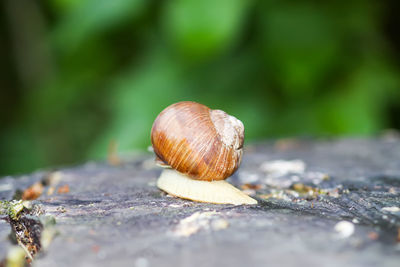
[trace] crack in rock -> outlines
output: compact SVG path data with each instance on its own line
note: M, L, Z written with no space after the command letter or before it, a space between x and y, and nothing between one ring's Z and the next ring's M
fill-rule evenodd
M5 216L1 218L11 226L10 241L19 245L22 249L24 253L21 253L21 250L14 246L8 252L6 258L0 261L0 265L8 266L12 263L16 266L24 266L25 264L31 264L36 256L43 248L42 243L48 243L47 239L49 239L49 229L52 229L51 225L55 223L54 218L52 223L48 216L45 216L43 211L39 205L32 205L30 201L14 200L12 201L0 201L0 215Z

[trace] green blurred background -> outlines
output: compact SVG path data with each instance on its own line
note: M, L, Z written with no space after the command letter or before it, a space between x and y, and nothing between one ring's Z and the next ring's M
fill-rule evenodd
M0 4L0 107L0 175L28 172L41 167L74 164L90 159L105 158L110 142L114 139L120 152L144 149L150 145L149 134L152 123L158 113L169 104L183 100L194 100L215 108L222 109L242 120L245 124L247 141L270 138L297 136L364 136L377 135L385 129L400 129L400 30L399 1L371 1L359 0L331 1L181 0L160 1L150 0L2 0Z

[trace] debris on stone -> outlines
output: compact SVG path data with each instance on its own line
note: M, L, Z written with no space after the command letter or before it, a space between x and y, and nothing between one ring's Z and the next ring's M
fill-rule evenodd
M400 212L400 207L393 206L391 207L384 207L380 210L387 212L396 213L396 212Z
M292 189L300 194L314 195L314 194L318 193L319 190L316 188L300 183L296 183L292 185Z
M396 241L399 242L400 242L400 228L398 228L397 231L397 236Z
M53 186L55 187L62 179L63 175L61 171L54 171L50 173L49 173L42 181L44 185Z
M170 204L169 207L176 208L180 208L184 205L178 204Z
M59 187L57 191L58 194L62 194L69 193L70 189L69 190L69 185L67 184L64 185Z
M206 212L196 212L189 216L181 220L177 226L173 231L173 235L180 237L188 237L195 234L201 230L206 230L211 229L216 231L227 228L230 224L225 220L220 218L216 218L218 213L214 211L208 211Z
M286 151L291 149L295 149L300 147L300 144L298 140L293 138L284 138L277 140L274 144L274 148L279 151Z
M211 226L211 227L214 231L218 231L219 230L225 229L229 226L229 222L227 220L223 219L219 219L212 221Z
M250 190L248 189L254 190L258 190L264 187L264 185L260 184L252 184L246 183L248 184L244 184L240 186L242 188L240 189L246 190Z
M267 191L269 193L264 193L257 195L259 197L263 199L267 199L272 198L284 200L286 201L297 202L304 200L308 201L318 199L318 200L328 196L331 197L336 198L340 196L339 192L339 188L331 188L323 189L301 183L293 183L288 189L274 188L268 188L263 192Z
M40 182L36 182L25 190L22 195L22 199L25 200L34 200L38 198L43 193L44 187L42 183Z
M291 189L297 192L301 196L309 198L316 198L321 195L327 195L328 193L327 191L314 187L310 186L300 183L296 183L292 185Z
M291 173L294 174L299 174L304 173L306 168L306 164L301 160L297 159L298 160L281 160L267 161L261 164L260 169L261 171L266 172L269 176L278 177L286 175Z
M107 160L108 163L113 166L117 166L121 165L121 160L119 156L117 150L118 144L115 140L111 140L113 141L110 141L108 149Z
M98 245L93 245L91 248L91 249L94 253L98 253L100 249L100 246Z
M256 195L259 197L266 200L271 198L278 199L286 201L290 201L293 199L289 197L285 190L273 189L271 189L269 194L264 194Z
M394 187L390 187L388 191L388 193L392 194L396 194L397 192L395 188Z
M335 198L338 198L340 196L339 189L337 188L336 188L329 190L325 189L325 192L326 190L328 196Z
M56 210L62 213L65 213L66 211L65 207L63 206L59 206L59 208L58 206Z
M55 188L54 186L50 186L47 191L47 195L50 196L54 194Z
M380 237L379 236L376 232L369 232L368 234L368 238L372 240L376 240Z
M259 190L266 187L265 186L264 184L244 184L239 187L241 188L243 193L250 196L255 196L257 192L257 190Z
M334 228L340 238L347 238L351 236L354 233L355 227L353 223L346 221L341 221L337 223Z
M269 186L283 188L289 188L292 184L300 181L300 176L305 177L306 175L305 171L306 167L305 163L301 160L291 160L287 161L283 160L277 160L273 161L266 161L261 164L259 168L264 175L265 176L261 179L261 183Z

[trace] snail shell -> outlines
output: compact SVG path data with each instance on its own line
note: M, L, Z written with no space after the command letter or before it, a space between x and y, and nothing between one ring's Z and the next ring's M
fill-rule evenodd
M221 110L213 110L204 105L194 102L185 101L173 104L166 108L159 114L154 122L151 132L151 141L158 160L171 167L181 173L185 174L194 179L211 181L225 179L231 175L236 171L240 164L243 152L244 132L244 127L241 121Z

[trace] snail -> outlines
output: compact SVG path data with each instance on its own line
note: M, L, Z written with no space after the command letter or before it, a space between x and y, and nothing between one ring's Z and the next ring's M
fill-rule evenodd
M165 168L157 181L158 188L174 196L195 201L222 204L255 204L258 202L224 180L230 176L238 169L242 159L244 138L244 127L241 121L221 110L213 110L204 105L194 102L184 101L170 105L161 112L154 121L151 131L151 140L157 163Z

